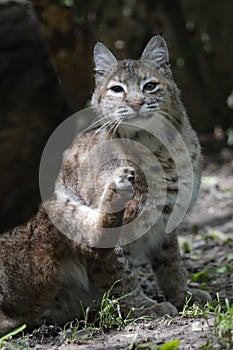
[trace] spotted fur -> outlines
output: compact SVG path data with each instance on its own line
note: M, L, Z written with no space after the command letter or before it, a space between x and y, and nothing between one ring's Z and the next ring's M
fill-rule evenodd
M56 183L54 197L40 207L38 214L26 224L2 235L0 250L0 334L4 334L21 323L33 324L42 320L63 324L82 315L82 307L98 307L102 294L116 282L113 291L116 296L129 294L122 303L122 310L126 313L134 306L136 316L147 315L155 317L165 314L174 315L184 302L187 291L186 276L179 250L177 236L182 215L191 209L197 197L201 171L201 159L199 142L189 122L169 66L168 50L163 38L156 36L150 40L139 60L131 59L120 61L101 43L97 43L94 50L96 85L92 100L92 107L97 115L98 127L91 128L76 139L65 154L62 168ZM136 259L143 257L151 262L158 284L168 301L160 304L144 295L134 273L130 256ZM204 303L210 298L207 292L193 291L193 301Z

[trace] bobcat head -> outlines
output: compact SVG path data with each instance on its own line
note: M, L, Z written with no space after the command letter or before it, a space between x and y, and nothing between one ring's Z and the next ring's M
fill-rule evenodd
M165 40L160 36L155 36L149 42L138 60L128 59L118 61L111 51L105 47L102 43L96 43L94 50L94 54L96 86L92 99L92 106L99 117L102 123L112 128L114 132L122 122L137 121L138 126L143 127L143 124L153 121L157 113L164 116L175 124L180 124L184 111L179 98L179 91L173 79L169 64L169 54Z

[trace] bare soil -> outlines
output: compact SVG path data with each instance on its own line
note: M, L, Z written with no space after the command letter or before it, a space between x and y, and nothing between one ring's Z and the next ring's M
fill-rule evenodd
M204 162L203 180L199 200L192 215L184 226L180 238L180 242L183 259L189 274L207 270L208 272L203 281L189 281L190 287L198 287L201 282L201 287L208 288L214 300L217 292L224 303L226 297L233 303L233 260L229 254L233 254L233 149L228 147L222 142L213 141L204 136L203 144ZM151 342L159 346L171 340L180 339L179 349L227 349L227 345L215 335L215 321L214 316L209 317L208 321L203 318L186 318L177 316L172 319L166 317L152 321L141 321L132 326L128 326L120 331L111 331L107 333L100 332L92 336L84 330L79 331L74 340L69 340L69 332L66 333L56 326L43 326L26 335L24 340L25 345L19 348L25 350L27 346L34 349L60 350L123 349L140 349L140 344ZM164 299L154 283L152 271L148 265L144 264L136 267L143 289L148 296L161 300ZM13 343L6 345L5 349L13 349ZM20 338L14 339L14 345L20 344ZM229 348L233 348L232 343Z

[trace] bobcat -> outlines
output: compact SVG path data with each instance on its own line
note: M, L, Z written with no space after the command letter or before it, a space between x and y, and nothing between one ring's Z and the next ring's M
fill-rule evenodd
M166 314L175 315L182 306L187 293L186 274L179 251L177 236L180 222L195 202L198 193L201 171L200 147L195 133L191 127L170 70L167 44L161 36L155 36L149 41L139 60L128 59L120 61L101 43L96 44L94 51L96 86L92 99L92 107L97 116L97 123L77 137L64 155L63 164L55 185L54 197L40 206L37 214L29 222L1 235L0 262L0 335L23 323L33 326L42 320L60 324L82 316L82 306L98 308L103 293L114 284L113 293L117 296L129 294L122 302L122 310L128 312L133 306L135 316L146 315L156 317ZM131 257L137 259L140 255L149 260L153 268L157 281L167 301L159 304L145 296L133 271ZM192 300L203 304L210 299L208 292L192 290Z

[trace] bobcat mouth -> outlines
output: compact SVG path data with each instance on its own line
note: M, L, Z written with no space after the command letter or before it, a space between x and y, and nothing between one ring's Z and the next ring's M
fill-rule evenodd
M133 120L134 121L139 120L139 121L143 119L148 119L152 117L153 117L154 113L152 112L137 112L133 113L128 113L122 116L124 117L123 122L128 122Z

